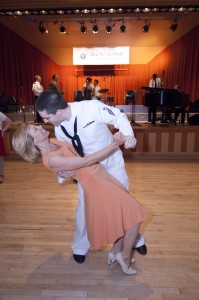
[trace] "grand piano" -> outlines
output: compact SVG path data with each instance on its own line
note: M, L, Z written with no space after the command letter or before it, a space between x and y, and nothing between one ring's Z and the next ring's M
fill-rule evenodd
M153 122L151 123L155 125L157 119L156 116L157 109L161 109L162 113L161 121L162 123L172 121L175 125L177 120L179 113L181 113L181 123L184 123L185 119L185 109L189 104L189 95L182 92L180 92L176 89L155 88L145 87L140 88L146 91L145 92L143 100L143 104L148 107L148 122ZM173 113L175 113L174 120L171 116L171 113L175 112ZM152 117L151 119L151 115L152 113Z

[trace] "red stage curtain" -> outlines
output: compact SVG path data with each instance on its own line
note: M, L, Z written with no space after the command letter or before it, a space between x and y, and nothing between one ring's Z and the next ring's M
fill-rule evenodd
M182 91L190 95L190 101L193 102L197 101L199 98L199 34L199 25L192 30L192 31L188 33L179 40L174 43L168 47L157 56L148 64L150 72L150 77L154 73L161 75L163 70L165 70L165 75L163 80L165 88L173 88L178 83L181 87Z
M17 99L22 99L24 105L32 104L33 102L32 84L34 80L35 75L39 74L42 78L44 88L48 87L49 83L52 79L52 73L59 73L59 67L46 55L36 48L34 47L19 36L1 24L0 25L0 41L1 39L0 48L0 90L3 91L7 95L11 95L17 97Z

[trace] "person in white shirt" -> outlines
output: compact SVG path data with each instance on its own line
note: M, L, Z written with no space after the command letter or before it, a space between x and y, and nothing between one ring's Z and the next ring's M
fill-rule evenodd
M92 100L97 100L95 99L100 100L101 100L101 93L99 92L100 90L100 86L98 85L99 81L96 79L94 80L93 89L92 96Z
M3 183L4 179L4 160L3 158L6 153L5 149L4 140L3 141L4 134L8 129L11 125L12 123L11 119L6 116L6 115L1 112L0 113L0 184ZM5 126L2 125L5 124Z
M34 100L35 102L38 97L43 91L43 86L41 84L41 77L40 75L36 75L35 77L35 81L32 86L32 91L34 95ZM42 118L40 116L37 112L35 112L36 114L35 122L40 123L42 122Z
M92 98L93 89L92 78L88 77L86 78L86 82L83 86L82 91L82 95L85 100L91 100Z
M36 109L45 122L52 123L55 127L55 135L58 140L72 142L73 146L75 147L79 138L80 138L84 153L80 156L86 156L100 150L111 143L113 138L111 132L108 127L108 124L112 125L119 130L122 134L126 136L126 141L124 145L126 149L135 147L137 142L134 136L134 133L129 121L125 114L120 112L117 108L108 106L97 100L76 102L68 104L59 93L54 93L51 91L44 91L36 101ZM87 235L84 211L84 197L83 190L78 182L78 191L79 197L78 206L76 212L76 229L72 246L73 256L76 262L83 263L90 246ZM125 169L125 165L122 152L120 149L101 162L102 166L124 186L128 191L129 187L128 177ZM147 251L144 238L140 233L134 246L140 254L145 255ZM64 177L63 172L61 177Z
M149 82L149 87L154 88L161 88L162 86L162 82L160 78L156 76L158 75L157 74L153 74L152 77Z

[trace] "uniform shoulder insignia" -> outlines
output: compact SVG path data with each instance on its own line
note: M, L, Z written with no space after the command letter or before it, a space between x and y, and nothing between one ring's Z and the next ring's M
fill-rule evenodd
M104 107L103 110L105 110L111 115L115 116L114 112L109 108L108 107Z

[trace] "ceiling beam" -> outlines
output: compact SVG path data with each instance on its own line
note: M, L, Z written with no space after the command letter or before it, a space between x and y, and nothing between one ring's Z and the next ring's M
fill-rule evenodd
M176 7L183 6L198 6L198 0L189 0L191 1L183 0L157 0L139 1L131 0L127 1L115 0L110 1L104 0L99 1L99 0L86 1L82 0L76 1L78 0L66 0L68 1L58 0L54 1L54 0L43 1L33 0L26 1L16 0L0 0L0 10L4 10L11 9L9 10L18 9L36 9L47 8L45 9L54 8L67 8L90 7L126 7L155 7L155 6L159 7L178 6Z

